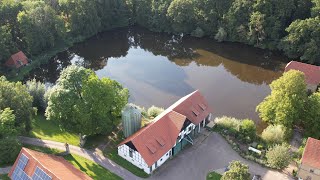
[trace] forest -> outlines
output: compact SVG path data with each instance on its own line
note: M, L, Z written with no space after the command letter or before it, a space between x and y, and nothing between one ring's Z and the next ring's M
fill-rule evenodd
M239 42L264 49L281 51L290 58L313 64L320 64L320 0L1 0L0 5L0 60L2 73L4 69L3 65L10 55L20 50L24 51L29 57L44 54L52 48L69 46L76 42L82 41L100 32L119 27L138 25L145 27L153 31L177 34L189 34L196 37L204 37L213 38L220 42L224 41Z

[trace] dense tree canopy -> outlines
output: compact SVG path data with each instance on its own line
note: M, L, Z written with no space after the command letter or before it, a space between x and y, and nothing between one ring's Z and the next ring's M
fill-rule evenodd
M198 37L206 36L213 37L220 41L233 41L253 45L261 48L281 50L291 58L298 58L311 63L320 64L319 57L320 36L319 31L320 5L319 0L102 0L93 0L89 1L77 0L23 0L19 1L11 0L0 1L0 17L5 17L0 19L0 60L1 64L13 53L22 50L29 56L41 54L49 49L82 40L107 29L134 24L139 24L153 31L189 34Z
M26 87L20 82L15 83L7 81L5 77L1 76L3 77L0 77L0 109L4 110L5 108L9 108L14 111L15 119L15 126L18 127L24 127L27 132L31 130L31 122L30 122L32 114L33 109L32 106L33 99L28 92Z
M77 66L69 66L61 72L60 78L58 79L56 84L50 92L48 106L46 110L46 115L48 120L57 121L61 126L63 128L69 131L89 135L101 133L107 133L111 131L114 125L113 123L115 119L119 117L122 109L128 101L128 90L123 88L118 82L105 78L99 79L97 75L93 71Z
M306 110L303 123L304 123L305 129L307 135L318 139L319 137L320 139L320 134L319 130L320 126L320 92L318 92L308 97L308 100L306 106Z
M263 102L262 102L257 106L257 110L261 119L266 122L270 124L278 124L290 129L293 125L295 123L299 122L303 114L304 110L304 103L307 98L307 93L305 79L303 72L292 70L291 71L284 73L282 77L272 82L270 86L271 90L271 94L265 98Z
M37 107L39 111L44 111L46 107L46 103L44 95L45 95L46 91L45 85L43 83L39 82L34 79L26 82L26 86L30 95L33 97L33 107Z
M12 136L16 135L17 131L15 125L15 115L14 115L12 110L9 109L11 108L7 108L3 110L0 110L0 139L10 136Z

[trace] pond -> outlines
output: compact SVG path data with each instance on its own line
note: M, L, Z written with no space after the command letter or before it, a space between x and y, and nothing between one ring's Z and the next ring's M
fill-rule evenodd
M260 129L264 127L255 111L256 106L270 93L269 84L282 75L286 63L288 59L277 53L273 53L241 44L233 43L220 43L208 38L197 38L186 36L152 32L140 27L130 27L128 28L121 28L101 33L58 54L46 64L31 72L27 79L35 78L48 83L55 83L62 69L71 64L77 64L94 70L99 77L108 77L118 81L130 91L130 101L138 105L148 107L152 105L166 108L183 96L197 89L201 91L212 107L216 117L225 115L240 118L251 118L259 125Z

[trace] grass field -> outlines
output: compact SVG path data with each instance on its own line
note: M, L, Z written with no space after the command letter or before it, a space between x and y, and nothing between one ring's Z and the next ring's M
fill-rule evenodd
M8 174L3 174L5 175L0 175L0 180L10 180L10 177L9 179Z
M55 122L46 120L44 116L42 115L38 115L37 117L36 115L32 121L32 126L33 128L31 132L30 131L30 136L46 140L50 140L60 142L66 142L70 144L78 146L80 142L78 135L64 131L61 129L59 127Z
M110 159L119 165L131 172L137 176L144 178L146 178L150 176L142 170L132 164L118 155L116 150L115 150L111 152L106 156Z
M207 176L207 178L205 179L210 180L220 180L222 176L222 175L219 174L215 172L210 172Z
M64 158L65 159L75 166L75 167L88 175L92 178L96 180L101 180L105 179L112 180L118 180L122 179L122 178L113 173L96 163L90 160L88 160L82 157L77 155L71 154L72 155L63 156ZM57 154L61 152L61 151L54 149L47 148L34 146L30 145L25 145L24 147L49 154Z

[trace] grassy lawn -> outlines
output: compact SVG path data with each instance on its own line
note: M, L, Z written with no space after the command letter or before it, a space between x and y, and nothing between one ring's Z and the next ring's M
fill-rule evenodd
M71 155L65 156L64 158L71 163L77 168L84 172L88 175L94 179L98 180L102 180L106 179L111 180L120 180L121 178L115 174L107 170L103 167L97 164L92 161L86 159L82 157L73 154Z
M219 174L215 172L212 172L208 174L206 179L209 180L220 180L222 176L222 175Z
M75 166L75 167L88 175L92 178L96 180L110 179L111 180L119 180L122 178L114 174L108 170L96 163L90 160L88 160L82 157L77 155L71 154L72 155L63 156L64 158L65 159ZM24 147L48 154L57 154L61 152L63 151L47 148L34 146L32 145L24 145Z
M46 140L50 140L60 142L67 142L70 144L78 146L80 142L79 139L78 135L64 131L61 129L59 127L55 122L46 120L44 116L42 115L38 115L37 117L36 115L32 121L32 126L33 128L30 134L31 137L34 137Z
M3 174L5 175L0 175L0 180L10 180L10 177L9 179L8 174Z
M142 170L132 164L126 160L121 157L117 154L117 150L115 150L107 154L107 157L119 165L128 170L137 176L144 178L146 178L150 176Z

